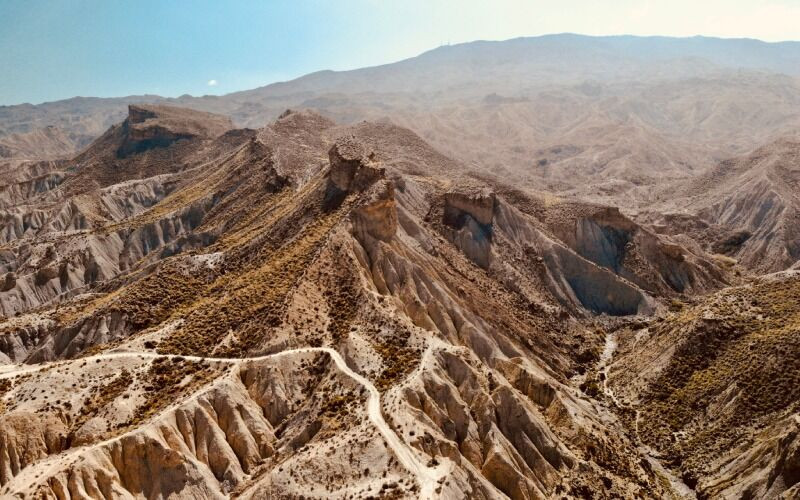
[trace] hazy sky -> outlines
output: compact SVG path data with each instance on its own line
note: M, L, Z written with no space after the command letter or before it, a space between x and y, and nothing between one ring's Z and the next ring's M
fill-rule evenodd
M322 69L348 69L396 61L440 45L482 39L495 40L552 33L615 34L748 37L770 41L800 40L800 0L610 0L553 0L549 1L497 0L332 0L256 1L212 0L0 0L0 104L47 101L75 96L115 96L149 93L172 96L183 94L220 94L251 88Z

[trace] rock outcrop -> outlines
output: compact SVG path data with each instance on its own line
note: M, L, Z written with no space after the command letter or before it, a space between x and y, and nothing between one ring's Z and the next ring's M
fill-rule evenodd
M493 228L494 212L497 201L494 192L483 190L465 190L448 192L444 196L444 202L443 223L453 230L450 237L454 242L470 259L483 268L488 268L491 264L491 246L493 235Z
M367 234L378 240L389 241L396 233L398 226L397 204L395 198L395 188L392 181L382 181L373 185L365 202L354 210L353 217L356 234Z
M454 226L458 226L463 225L460 221L468 216L472 218L477 222L485 226L490 226L494 218L494 212L497 200L494 193L486 189L483 189L472 192L453 191L445 194L445 204L444 215L446 224Z
M338 139L329 151L330 173L330 178L332 185L341 191L347 192L352 191L361 191L384 176L384 169L374 164L370 159L365 145L351 136Z
M725 269L704 252L689 246L678 245L665 236L658 235L638 225L620 212L618 208L575 204L565 204L554 209L549 215L548 226L560 239L582 256L601 267L606 268L651 294L692 293L701 293L713 290L729 280Z

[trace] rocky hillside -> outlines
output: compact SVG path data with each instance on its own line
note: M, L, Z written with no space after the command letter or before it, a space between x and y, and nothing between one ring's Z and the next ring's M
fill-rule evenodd
M665 186L660 196L665 201L651 205L638 219L653 224L658 232L675 235L682 234L691 237L710 252L735 259L743 266L758 272L774 272L787 269L800 260L800 142L796 136L789 136L763 146L744 156L723 161L706 173L693 179Z
M75 152L88 144L94 137L88 137L84 141L71 137L62 130L54 126L50 125L25 133L15 133L0 137L0 159L13 158L22 159L55 158L62 158L72 156Z
M0 498L163 498L681 499L800 499L800 312L800 45L750 40L555 36L446 46L394 64L343 72L325 71L227 96L90 98L0 107Z
M632 433L654 449L664 462L678 468L685 481L703 498L796 498L800 493L800 452L798 408L800 401L800 339L800 272L786 271L760 278L745 286L730 288L687 304L682 304L646 323L627 327L619 331L619 351L610 367L607 393L613 396L619 411Z
M453 498L605 498L678 497L684 484L641 447L646 440L629 432L627 418L596 392L591 377L605 359L606 332L620 321L648 316L687 296L712 292L744 278L700 248L644 228L611 207L557 200L470 175L468 167L439 153L411 131L385 123L339 125L313 112L287 112L262 129L234 129L226 118L167 106L135 105L124 119L72 160L7 163L8 182L1 190L0 309L0 390L0 485L4 496L147 498L178 497Z

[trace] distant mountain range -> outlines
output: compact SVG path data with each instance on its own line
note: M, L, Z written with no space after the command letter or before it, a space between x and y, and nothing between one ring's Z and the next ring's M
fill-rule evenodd
M750 39L686 38L619 36L602 37L562 34L500 41L479 41L436 48L413 58L386 65L341 72L320 71L289 81L222 96L165 98L153 95L106 98L82 97L42 104L0 107L0 157L16 160L66 158L75 154L127 114L128 104L156 103L176 105L230 116L236 126L260 128L288 109L310 109L345 125L363 120L397 124L413 130L441 152L462 162L476 177L551 195L617 205L633 214L651 208L651 202L661 200L663 213L684 188L671 188L673 182L684 186L729 158L747 155L750 151L800 131L800 42L768 43ZM751 264L758 267L763 252L754 252ZM786 257L777 257L774 266L784 265ZM724 236L716 234L703 237L711 241Z

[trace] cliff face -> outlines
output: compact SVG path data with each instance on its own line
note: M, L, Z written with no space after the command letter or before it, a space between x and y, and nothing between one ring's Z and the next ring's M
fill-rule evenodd
M737 260L744 267L760 273L783 271L792 266L800 256L800 199L797 194L800 183L800 141L794 134L768 143L744 155L734 157L721 162L702 175L666 187L670 195L668 201L655 205L647 218L661 226L659 230L666 233L684 233L712 252L724 255ZM676 224L670 217L677 217L678 212L683 214L683 220Z

